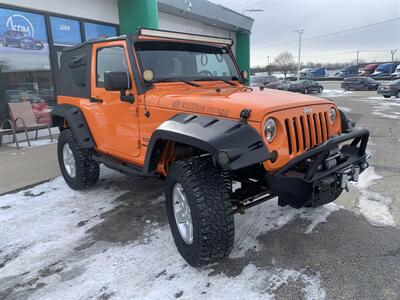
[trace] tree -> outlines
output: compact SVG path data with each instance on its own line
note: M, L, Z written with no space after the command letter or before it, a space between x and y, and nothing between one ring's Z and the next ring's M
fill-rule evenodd
M277 68L278 70L283 72L284 74L285 79L286 77L288 72L294 69L295 65L295 62L292 54L287 51L280 53L275 59L275 63L277 66Z

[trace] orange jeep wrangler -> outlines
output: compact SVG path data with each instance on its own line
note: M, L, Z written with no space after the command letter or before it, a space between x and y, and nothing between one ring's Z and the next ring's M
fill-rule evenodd
M277 196L280 207L288 205L295 208L320 206L335 200L348 186L348 181L357 181L360 173L368 167L367 146L369 135L368 129L355 129L354 125L332 101L311 96L262 88L254 89L245 86L246 72L240 72L232 51L233 41L229 39L157 30L139 29L136 34L92 41L64 50L61 57L62 80L58 86L58 104L52 112L53 123L59 126L58 155L60 168L66 182L72 189L81 190L92 186L99 180L100 164L128 174L156 175L165 180L166 209L172 234L178 250L191 266L199 266L213 262L229 254L234 242L234 213L242 213L247 209Z

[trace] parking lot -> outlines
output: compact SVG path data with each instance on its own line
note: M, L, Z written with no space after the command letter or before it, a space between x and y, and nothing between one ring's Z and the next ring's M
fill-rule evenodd
M153 178L128 177L103 168L100 182L93 188L84 192L76 192L69 189L60 177L17 193L0 196L0 299L177 299L263 299L267 298L284 299L400 299L400 293L400 99L385 99L374 92L345 92L340 89L340 82L321 82L325 91L319 95L333 100L360 126L366 127L371 131L369 151L372 156L371 167L361 175L360 183L355 184L334 203L315 209L295 209L278 207L276 198L247 211L245 215L236 215L236 237L234 249L228 259L201 269L192 268L178 255L169 230L164 207L163 182Z

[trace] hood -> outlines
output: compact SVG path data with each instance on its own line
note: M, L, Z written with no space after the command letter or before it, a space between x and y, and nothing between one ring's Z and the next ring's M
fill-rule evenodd
M266 114L277 111L291 108L307 106L333 104L330 100L320 98L313 96L270 89L261 90L257 88L250 89L242 86L234 87L192 87L179 84L167 86L163 84L156 84L154 89L150 90L145 94L146 100L146 105L186 112L220 116L228 118L239 119L242 109L251 109L250 121L260 122Z

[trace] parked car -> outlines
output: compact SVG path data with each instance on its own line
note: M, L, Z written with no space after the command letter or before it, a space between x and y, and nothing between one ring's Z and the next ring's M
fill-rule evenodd
M383 84L379 87L378 92L378 94L380 94L384 96L386 98L390 98L391 96L395 96L396 98L400 98L400 79L393 81L388 82L390 83Z
M399 64L396 68L395 73L394 71L391 75L391 79L400 79L400 66Z
M366 65L363 69L361 73L361 76L369 76L374 73L375 69L380 65L378 64L370 64Z
M305 68L300 71L300 77L304 79L310 79L325 78L326 74L326 68Z
M393 63L386 63L378 66L373 74L370 75L371 78L389 79L391 75L396 69L397 65Z
M253 76L251 79L251 86L262 86L266 88L281 90L283 90L282 82L276 77L272 75L256 75L258 76Z
M300 92L306 94L313 92L316 92L321 93L323 90L323 86L316 82L312 80L297 80L299 81L292 82L289 87L288 90L292 92Z
M349 66L342 69L334 75L337 77L343 78L357 76L359 71L359 67L356 65L351 65L353 66Z
M20 48L26 50L40 50L44 48L43 42L37 39L33 38L29 36L25 33L20 31L13 30L9 30L4 32L1 38L2 46L6 47L10 46Z
M341 87L345 90L368 91L371 90L377 90L380 84L373 79L368 77L362 77L358 76L360 77L354 77L344 78L343 83L342 81Z

